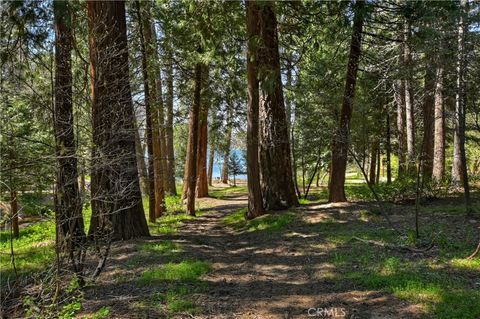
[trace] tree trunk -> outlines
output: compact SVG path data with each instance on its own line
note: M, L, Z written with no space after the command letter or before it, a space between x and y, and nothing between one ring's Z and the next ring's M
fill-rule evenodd
M134 113L130 89L125 9L125 3L121 1L87 1L92 89L93 146L92 189L92 215L89 233L95 237L105 235L124 240L142 236L150 236L143 208L136 163L135 152Z
M152 107L152 100L150 93L151 81L149 80L148 63L148 59L146 50L144 25L139 1L136 1L137 16L140 33L141 57L144 95L145 109L146 109L145 113L147 125L147 139L148 161L149 183L149 222L155 222L157 214L156 213L160 198L157 194L159 169L158 153L159 149L158 144L156 146L154 142L158 142L158 138L154 139L154 134L157 138L159 133L155 134L156 131L153 118L156 117Z
M166 174L168 167L166 137L166 132L165 117L162 84L161 67L159 62L157 38L155 24L150 19L150 15L147 15L149 19L145 21L145 28L146 32L145 34L147 43L150 44L150 50L147 50L148 56L152 58L148 60L151 65L150 69L152 70L150 78L153 80L152 85L156 89L152 91L152 97L154 102L155 102L153 110L155 111L158 130L158 144L160 148L160 174L159 178L162 186L160 190L161 194L159 194L162 198L162 208L160 214L166 210L164 202L165 194L165 189L169 187L169 182Z
M18 206L18 202L17 193L14 189L10 193L10 205L11 211L10 213L12 221L11 224L13 236L15 238L19 238L19 229ZM65 250L70 249L71 245L81 243L77 240L80 239L77 235L81 235L82 233L79 232L79 229L74 229L72 236L76 236L72 242L65 242L62 246ZM57 223L58 223L57 227L62 230L62 240L65 241L65 234L72 234L64 232L69 230L67 228L68 225L63 217L61 224L57 218ZM77 226L77 223L72 223L72 226ZM83 237L81 238L85 238L85 233L83 232ZM83 224L81 230L83 231ZM57 216L61 215L57 213Z
M135 129L135 139L136 157L138 168L138 175L139 175L141 191L143 195L148 195L149 193L148 174L147 169L145 164L144 153L144 149L143 149L141 140L138 126L136 126Z
M259 8L260 40L262 44L259 49L258 62L259 87L261 91L260 102L260 116L261 120L260 127L261 136L260 145L260 172L263 201L265 210L285 209L298 203L293 182L289 137L284 102L280 68L280 61L278 43L277 22L272 2L263 2Z
M471 209L471 203L468 176L465 146L465 132L466 110L466 88L465 77L466 65L465 34L468 30L468 27L465 21L465 16L468 16L467 0L461 0L461 13L458 24L458 42L457 65L456 97L455 118L454 146L457 153L454 154L454 170L452 173L452 179L454 183L463 182L465 201L465 205L467 213L470 213Z
M392 182L391 165L391 134L390 119L390 115L388 107L387 106L386 117L386 140L385 144L386 156L386 168L387 180L387 184L389 184Z
M228 102L227 104L228 108L227 123L227 130L225 140L226 138L226 142L222 167L221 176L222 183L227 184L228 184L229 175L228 166L229 159L230 155L231 142L231 138L233 126L232 120L233 114L233 107Z
M381 152L380 145L378 145L377 152L377 157L376 178L375 183L378 185L380 182L381 163Z
M195 79L193 103L189 113L189 138L185 168L185 183L186 189L183 190L186 195L187 203L187 211L191 216L195 216L195 196L197 177L197 163L199 127L199 116L201 100L202 71L203 67L199 61L195 67Z
M167 87L166 98L166 122L165 129L166 151L167 162L166 173L166 180L168 181L166 189L166 192L173 196L177 194L176 188L175 173L174 145L173 140L173 106L174 90L173 81L173 54L171 49L168 45L165 51L166 51L167 55L166 72L166 83Z
M54 127L56 147L57 168L55 208L59 249L72 255L75 250L82 247L86 239L82 211L82 205L78 182L77 157L74 130L72 94L72 63L71 54L73 47L72 26L67 2L55 1L54 6L55 28L55 93L54 116ZM14 217L14 231L18 237L17 193L12 191L12 213ZM72 261L76 269L75 260Z
M164 121L163 102L160 70L158 64L157 45L155 28L151 21L151 17L149 3L145 2L143 14L139 14L139 23L144 36L140 38L146 65L144 79L148 84L151 93L149 102L151 115L151 121L154 177L155 181L155 217L160 217L166 211L165 202L165 193L164 188L166 183L164 178L167 164L166 157Z
M209 90L209 67L206 65L202 65L203 68L202 73L202 81L201 104L199 116L199 127L197 165L197 174L198 176L196 194L198 198L208 197L208 188L207 165L207 157L208 135L208 122L209 98L210 98L208 90Z
M291 134L290 134L292 146L291 152L292 160L292 173L293 181L296 193L298 198L302 197L301 196L300 189L299 191L297 172L297 165L296 148L296 143L294 132L294 123L292 123L291 128Z
M208 166L208 184L209 186L213 186L212 181L213 183L213 168L215 153L215 142L212 138L209 149Z
M369 177L369 181L370 185L375 185L376 178L377 158L378 148L379 144L377 140L372 143L370 159Z
M248 209L246 217L250 219L254 218L263 214L263 203L261 190L259 164L259 92L258 69L258 47L255 40L260 36L260 28L259 21L260 17L258 5L253 1L246 1L247 32L248 39L247 62L248 101L247 118L247 175L248 197Z
M398 169L398 178L402 178L406 172L407 167L406 158L407 143L406 132L406 126L405 93L405 80L398 80L395 86L395 94L397 109L397 128L398 150L398 160L399 164ZM401 56L402 60L401 65L403 64L403 53ZM403 46L402 49L403 52Z
M358 68L361 51L361 44L365 5L363 0L356 0L354 10L355 14L350 49L346 80L345 91L342 106L338 133L334 138L332 152L332 159L331 174L329 188L329 202L343 202L347 200L345 194L344 187L347 162L347 158L349 146L350 123L353 107L353 101L355 94L355 88Z
M422 163L422 175L423 181L430 181L432 177L433 166L434 140L434 113L435 101L434 97L435 85L435 73L433 67L427 67L424 79L424 92L423 115L423 126L424 132L422 146L422 154L423 158ZM427 57L430 66L433 62L431 58Z
M443 180L445 172L445 124L444 111L443 88L443 68L439 67L437 70L437 76L435 93L434 128L434 148L433 171L433 179L438 182L440 182Z
M412 85L413 79L413 70L412 55L410 47L411 24L408 21L405 26L404 39L404 59L406 71L405 90L405 99L406 121L407 149L407 171L413 174L415 171L415 165L416 161L415 156L415 130L414 97Z

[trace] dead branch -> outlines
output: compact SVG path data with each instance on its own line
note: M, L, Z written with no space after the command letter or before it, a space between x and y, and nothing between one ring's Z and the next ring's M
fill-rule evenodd
M395 245L373 240L368 240L353 236L352 239L360 241L365 243L370 244L381 247L394 250L398 250L411 252L418 253L424 253L430 250L434 247L434 245L433 240L426 248L422 249L415 248L403 245Z

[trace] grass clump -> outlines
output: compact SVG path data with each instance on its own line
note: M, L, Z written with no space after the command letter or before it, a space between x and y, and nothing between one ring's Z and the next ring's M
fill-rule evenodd
M179 214L171 214L165 215L157 219L156 223L149 223L151 233L156 234L173 234L177 232L179 227L182 225L184 221L189 220L195 218L185 213L181 213Z
M154 282L172 282L194 282L198 281L201 276L209 272L211 268L207 262L201 261L186 260L179 263L168 263L163 266L156 269L145 271L142 275L138 282L142 285L148 284Z
M222 218L222 222L226 225L234 228L240 230L245 230L249 232L259 231L274 232L282 230L287 226L294 221L295 215L289 212L285 213L270 214L266 214L252 220L246 220L245 217L246 212L246 208L237 211L229 215Z
M166 255L172 255L177 254L181 252L183 252L183 250L180 244L170 241L161 241L163 242L155 243L146 243L142 245L141 250L142 252L149 253L160 253Z

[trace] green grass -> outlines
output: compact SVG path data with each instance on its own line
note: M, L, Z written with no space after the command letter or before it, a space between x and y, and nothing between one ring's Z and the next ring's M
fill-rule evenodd
M209 192L209 194L211 197L219 199L226 198L234 196L242 195L247 193L247 187L245 186L229 186L231 187L219 188L211 188Z
M17 239L13 239L13 245L16 267L19 274L23 274L34 271L39 271L44 270L47 265L51 263L55 255L54 245L55 233L55 225L52 219L46 221L40 222L20 230L20 237ZM2 271L1 282L2 286L7 279L14 275L13 269L10 256L10 231L2 231L0 234L0 267Z
M436 243L440 251L438 259L422 258L411 258L403 253L378 247L351 239L355 236L365 239L371 239L397 245L405 245L411 239L398 236L395 232L386 229L376 228L364 228L360 225L351 226L331 220L313 225L311 229L320 232L327 242L333 244L337 247L329 252L328 259L338 268L337 283L343 285L360 287L364 289L384 290L412 303L418 303L424 306L429 315L435 318L445 319L450 318L480 318L480 292L471 278L477 278L480 271L480 259L468 260L459 257L468 255L475 245L474 240L461 240L449 235L449 241ZM427 237L433 235L434 228L423 230Z
M179 227L182 225L184 221L195 218L185 213L181 213L179 214L171 214L165 215L157 219L156 223L150 223L149 221L150 230L152 234L173 234L177 232Z
M147 253L160 253L166 255L172 255L177 254L184 251L180 244L170 241L161 241L163 242L155 243L146 243L141 246L141 251Z
M186 260L179 263L168 263L158 268L151 270L145 271L137 282L142 285L158 282L172 282L193 282L198 281L200 277L210 271L210 266L207 262L201 261Z
M249 232L260 231L272 232L276 232L282 230L295 220L295 215L290 212L277 213L273 214L266 214L252 220L246 220L245 218L246 208L237 211L222 218L222 222L226 225L234 228L240 230L245 230Z

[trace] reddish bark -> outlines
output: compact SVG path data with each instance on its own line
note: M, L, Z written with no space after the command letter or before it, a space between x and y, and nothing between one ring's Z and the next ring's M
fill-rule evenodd
M344 192L345 177L347 162L347 158L349 146L350 122L353 109L353 101L355 94L355 88L358 68L361 51L362 32L364 19L363 19L365 7L364 1L358 0L355 4L355 14L350 49L346 80L345 91L342 106L338 133L333 142L332 154L331 171L329 187L329 202L343 202L347 200Z

